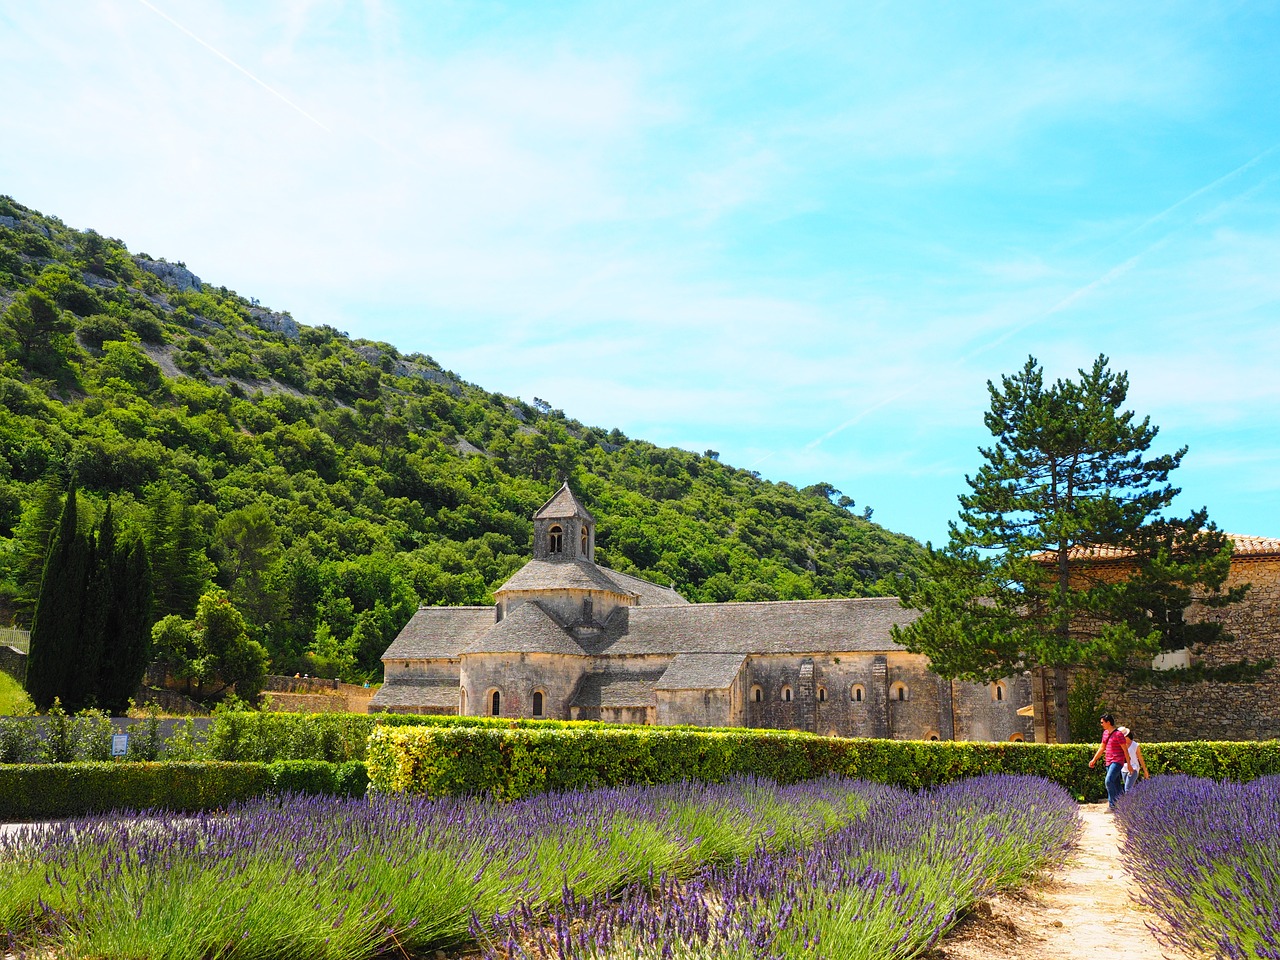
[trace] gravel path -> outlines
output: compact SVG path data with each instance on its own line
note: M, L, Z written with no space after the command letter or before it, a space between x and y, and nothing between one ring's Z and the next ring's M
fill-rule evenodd
M1021 960L1026 957L1048 960L1091 960L1108 956L1132 960L1189 960L1185 954L1160 947L1147 926L1156 922L1155 915L1129 897L1133 882L1120 859L1118 830L1104 804L1081 805L1080 811L1084 827L1075 857L1048 878L1019 893L995 897L961 925L930 956L931 960Z

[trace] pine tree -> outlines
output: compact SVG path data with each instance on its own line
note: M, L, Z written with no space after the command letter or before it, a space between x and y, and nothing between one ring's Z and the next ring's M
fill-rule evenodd
M1034 357L1015 375L988 387L992 405L984 420L997 443L980 451L985 461L976 476L966 478L971 492L960 497L961 511L943 551L929 550L919 579L900 586L902 603L924 614L893 637L912 651L928 655L933 669L944 676L987 682L1039 665L1052 677L1056 740L1069 742L1068 667L1083 665L1136 678L1149 675L1152 656L1162 651L1210 643L1223 637L1219 625L1189 625L1184 614L1192 599L1214 607L1239 600L1244 590L1222 590L1230 562L1231 546L1201 510L1182 520L1163 516L1179 491L1167 482L1186 451L1147 458L1158 429L1125 409L1128 375L1111 373L1104 355L1078 381L1060 380L1047 388ZM1235 664L1236 676L1266 665ZM1121 573L1099 559L1122 559Z
M38 710L47 710L58 696L66 708L73 711L85 705L72 697L89 686L79 654L79 648L86 596L93 556L89 538L79 532L76 490L74 484L69 491L45 563L32 626L26 682L26 688Z

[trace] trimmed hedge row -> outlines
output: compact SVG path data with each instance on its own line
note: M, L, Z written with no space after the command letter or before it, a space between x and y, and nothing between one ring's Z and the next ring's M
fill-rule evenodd
M1001 742L928 742L831 738L784 732L752 730L702 731L649 728L611 729L497 729L448 727L379 727L370 738L367 764L372 790L440 795L483 793L510 800L542 791L631 783L649 784L687 779L718 781L735 774L753 774L788 783L832 773L910 788L920 788L987 773L1031 774L1059 783L1083 801L1105 798L1102 769L1087 767L1096 747L1090 744L1052 745ZM1144 755L1152 774L1179 772L1218 779L1248 779L1280 771L1280 740L1263 743L1199 743L1143 744Z
M0 766L0 821L45 820L122 810L164 809L187 812L215 809L270 793L336 794L363 797L369 783L364 763L331 764L319 761L286 761L269 764L246 762L171 762L153 763L101 762L50 764L20 764Z
M321 713L316 714L246 711L228 711L215 714L202 749L212 759L226 761L322 760L330 762L364 761L369 736L379 727L413 727L564 730L634 729L634 725L601 723L594 721L571 721L438 715ZM693 727L664 727L668 730L706 731L715 728Z

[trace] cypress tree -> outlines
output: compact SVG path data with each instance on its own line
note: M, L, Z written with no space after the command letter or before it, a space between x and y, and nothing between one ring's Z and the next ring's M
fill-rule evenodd
M103 554L102 563L110 568L111 591L105 613L97 693L99 705L112 712L122 713L139 685L149 661L151 620L153 603L151 570L145 545L140 539L134 539L117 545L110 556Z
M48 710L56 697L61 697L66 708L74 711L84 705L79 701L80 691L88 687L79 648L86 596L93 554L89 538L79 533L76 490L74 484L68 492L59 523L51 542L42 575L32 628L26 682L26 688L38 710Z

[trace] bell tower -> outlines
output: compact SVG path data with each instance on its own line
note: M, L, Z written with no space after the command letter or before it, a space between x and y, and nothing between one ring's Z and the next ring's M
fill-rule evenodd
M566 480L558 491L534 514L534 534L533 559L553 562L583 560L594 563L595 520L572 492Z

